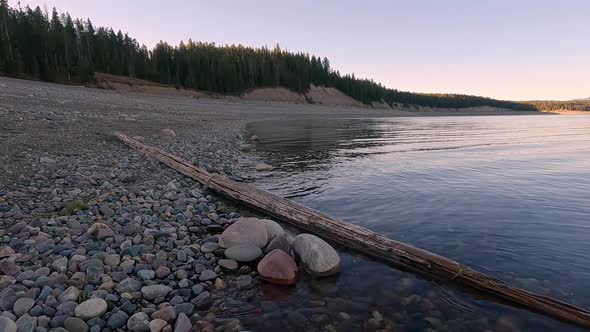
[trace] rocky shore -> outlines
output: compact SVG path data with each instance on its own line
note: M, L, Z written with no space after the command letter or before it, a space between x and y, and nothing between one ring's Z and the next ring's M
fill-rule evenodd
M10 332L77 331L241 331L245 326L232 313L232 308L248 308L247 302L258 294L261 283L292 285L304 269L316 277L337 273L341 267L338 255L328 244L315 237L290 237L275 221L242 217L251 215L211 194L197 183L127 148L109 137L111 131L120 130L142 137L146 142L163 147L211 171L220 172L240 180L255 172L257 161L248 159L240 150L248 149L241 133L247 120L233 104L219 115L225 105L195 105L193 100L118 94L112 92L0 78L0 137L6 143L0 147L2 167L0 179L0 330ZM268 108L249 117L267 117ZM329 252L324 256L316 254L319 249Z

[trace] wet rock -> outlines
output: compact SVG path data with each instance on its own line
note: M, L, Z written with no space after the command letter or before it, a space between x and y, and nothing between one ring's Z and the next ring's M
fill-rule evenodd
M256 218L242 218L231 225L223 232L219 238L219 245L224 248L229 248L233 246L244 244L256 246L259 248L263 248L268 242L268 234L264 225Z
M262 252L260 248L252 245L247 244L245 245L239 245L233 246L225 250L225 256L230 259L240 262L250 262L255 260L262 256Z
M293 243L293 248L297 256L301 261L309 273L313 276L319 277L332 275L338 273L341 269L341 261L339 256L335 249L326 242L316 236L309 234L301 234L296 236Z
M266 171L270 171L274 168L272 166L267 164L262 163L255 165L255 170L261 172Z
M236 278L237 284L240 289L249 289L255 286L255 282L251 276L247 275L242 275Z
M96 317L100 317L107 312L107 304L105 300L98 298L92 298L82 303L76 307L75 312L76 317L80 318L84 320L88 320Z
M295 284L297 279L297 265L291 256L280 249L275 249L264 257L258 264L257 268L258 272L264 280L275 284L288 285Z

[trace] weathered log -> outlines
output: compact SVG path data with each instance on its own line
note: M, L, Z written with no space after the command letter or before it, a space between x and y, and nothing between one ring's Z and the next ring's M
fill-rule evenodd
M479 272L450 259L388 238L360 226L347 223L302 205L247 184L233 181L222 175L208 172L158 148L147 145L116 131L115 136L130 147L152 157L209 188L242 204L333 241L377 259L414 273L427 277L456 284L482 295L499 300L503 303L519 307L549 316L564 322L590 329L590 312L570 304L548 297L517 288L495 278Z

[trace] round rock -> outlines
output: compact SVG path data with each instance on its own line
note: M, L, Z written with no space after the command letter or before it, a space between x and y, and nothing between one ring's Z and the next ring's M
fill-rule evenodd
M262 248L268 243L268 234L264 225L258 218L241 218L233 224L228 227L221 235L219 238L219 245L224 248L229 248L237 245L246 244L257 246L258 248Z
M259 219L259 222L263 224L267 232L269 241L278 236L281 236L285 234L284 229L276 222L272 220L266 219Z
M147 314L146 314L142 312L138 312L131 316L127 322L127 328L131 331L149 331L150 329L150 325L149 327L150 320Z
M294 238L293 247L294 251L310 274L317 277L328 276L338 273L341 269L341 261L339 256L335 249L326 242L316 236L309 234L300 234Z
M225 250L225 256L230 259L240 262L249 262L253 261L257 259L262 255L262 251L259 247L252 245L247 244L245 245L239 245L233 246Z
M89 320L96 317L100 317L107 312L107 304L105 300L98 298L93 298L84 302L76 307L74 312L76 317L80 318L84 320Z
M33 299L29 298L20 298L14 303L13 310L14 314L18 317L22 316L23 315L28 312L34 306L35 302Z
M141 292L143 295L143 297L149 300L153 300L157 298L165 298L172 289L171 288L164 285L152 285L150 286L145 286L141 288Z
M15 322L6 317L0 317L0 331L7 332L17 332L17 326Z
M295 284L297 279L297 265L291 256L280 249L275 249L264 257L259 263L257 267L258 272L264 280L275 284L288 285Z

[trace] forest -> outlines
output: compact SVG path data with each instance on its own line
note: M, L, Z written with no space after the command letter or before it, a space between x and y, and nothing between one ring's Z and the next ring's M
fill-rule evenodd
M174 46L162 41L150 50L125 33L104 27L95 27L90 20L73 19L68 13L60 13L54 8L50 14L38 7L11 8L5 0L0 0L0 73L8 76L69 84L77 84L92 81L96 72L132 77L185 88L227 94L239 94L256 88L282 86L298 92L309 90L310 84L333 87L366 104L383 101L390 105L412 105L447 108L461 108L475 106L488 106L524 110L536 110L541 104L506 101L469 95L412 93L388 88L369 79L359 79L353 74L343 74L331 67L329 59L301 52L288 52L277 45L273 48L261 47L255 48L238 45L220 45L190 40Z

